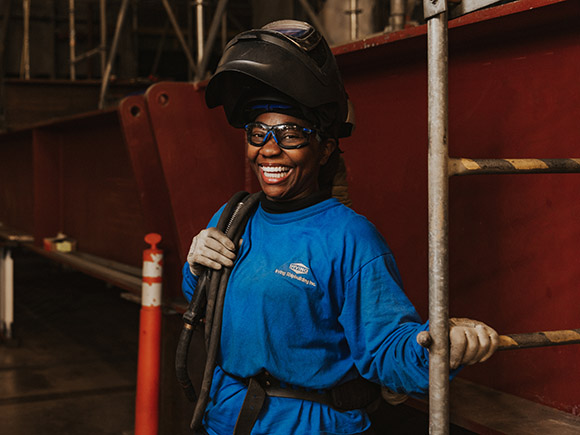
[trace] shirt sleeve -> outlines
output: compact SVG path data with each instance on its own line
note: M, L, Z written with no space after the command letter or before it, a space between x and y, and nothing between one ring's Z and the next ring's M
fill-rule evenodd
M422 324L420 317L402 289L398 270L392 254L386 253L375 258L362 266L346 284L344 305L339 319L344 328L346 337L356 366L362 376L400 393L415 393L424 394L428 389L428 351L416 343L416 336L420 332L428 329L428 323Z
M182 291L185 298L190 302L193 296L194 291L197 285L198 277L192 273L189 267L189 263L186 261L182 269ZM214 215L208 224L206 228L216 227L219 219L225 207L225 203Z

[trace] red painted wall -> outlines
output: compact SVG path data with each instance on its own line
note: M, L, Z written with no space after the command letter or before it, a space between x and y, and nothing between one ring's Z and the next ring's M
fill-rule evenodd
M578 157L580 106L580 26L580 4L576 2L521 2L491 9L451 22L449 58L449 140L451 157L492 158L555 158ZM580 280L580 174L558 175L505 175L458 177L450 180L450 304L452 316L468 316L487 321L502 334L580 327L577 293ZM424 26L338 48L336 52L348 92L356 108L357 126L354 136L343 143L355 209L373 220L395 252L408 293L424 317L427 312L427 195L426 42ZM580 415L580 379L574 375L580 355L580 345L499 353L486 364L466 369L462 375L477 382Z

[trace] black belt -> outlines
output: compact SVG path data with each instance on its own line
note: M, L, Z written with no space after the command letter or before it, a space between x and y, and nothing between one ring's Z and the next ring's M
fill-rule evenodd
M253 377L247 378L241 378L231 375L230 376L249 386L234 429L234 435L249 435L262 408L266 396L291 398L316 402L329 406L341 412L364 408L368 406L380 397L380 386L360 377L329 389L323 390L312 390L294 386L287 386L267 372L263 372Z

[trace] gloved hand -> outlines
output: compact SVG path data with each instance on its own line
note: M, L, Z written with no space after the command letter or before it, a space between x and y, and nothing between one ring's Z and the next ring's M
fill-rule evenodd
M381 389L381 395L384 400L391 405L398 405L404 402L408 399L408 395L400 393L397 393L388 388L383 386Z
M478 362L483 362L490 358L496 350L499 344L499 336L495 330L482 322L475 320L464 318L450 318L450 368L455 369L461 365L471 365Z
M190 270L194 275L198 276L203 272L203 268L206 267L216 270L220 270L223 266L232 267L236 256L234 243L222 232L215 228L209 228L203 230L193 238L187 258L189 264Z
M490 358L497 349L499 342L499 336L495 330L482 322L475 320L463 318L450 318L450 325L449 337L450 347L450 368L455 369L461 365L469 365L479 362L483 362ZM428 331L422 331L417 336L417 342L424 347L429 348L431 344L431 338Z

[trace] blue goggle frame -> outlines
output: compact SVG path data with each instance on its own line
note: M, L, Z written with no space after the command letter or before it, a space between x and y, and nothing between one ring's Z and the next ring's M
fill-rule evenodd
M292 123L288 123L273 125L272 126L259 122L253 122L245 125L246 137L248 143L253 146L260 147L266 144L271 136L279 147L285 149L298 149L306 146L309 144L311 136L316 133L316 130L308 128ZM284 135L293 130L305 136L302 138L291 138ZM264 135L259 141L256 140L255 129L259 128Z

